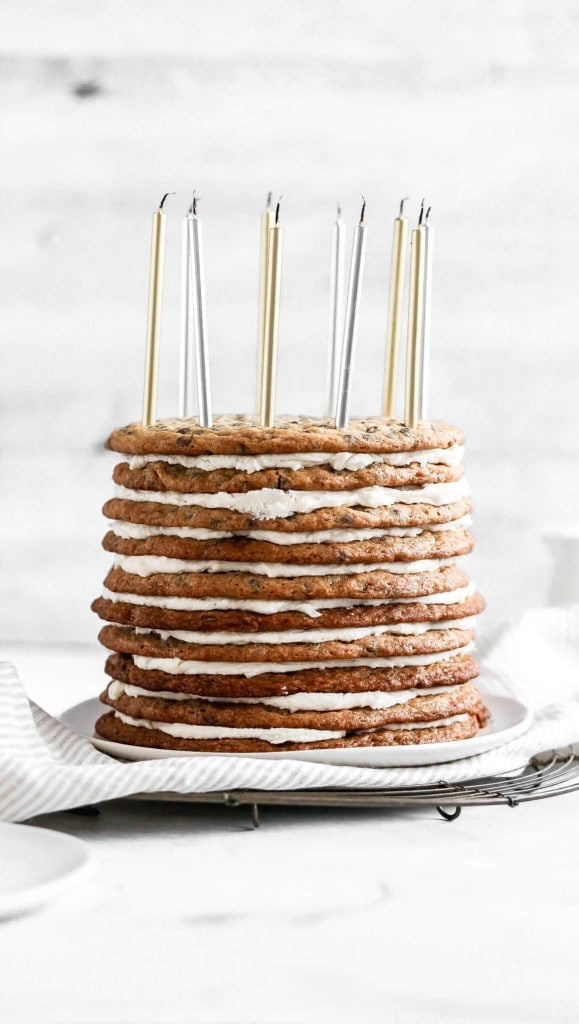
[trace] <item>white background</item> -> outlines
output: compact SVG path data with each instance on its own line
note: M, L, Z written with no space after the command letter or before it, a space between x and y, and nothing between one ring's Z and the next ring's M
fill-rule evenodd
M279 411L322 412L327 338L329 239L336 197L352 227L363 191L368 201L368 257L352 412L377 413L380 408L391 222L400 196L429 197L437 232L430 413L464 426L469 446L469 472L476 500L478 547L472 571L489 601L488 625L546 599L549 560L541 535L548 523L573 521L579 496L577 375L579 370L576 225L579 212L577 114L579 10L571 0L485 0L326 2L100 0L99 4L64 0L4 0L2 32L2 245L1 502L1 629L9 639L92 642L98 626L88 610L109 561L98 548L104 525L98 510L109 494L113 458L101 450L108 431L140 415L151 213L165 189L179 192L170 199L160 415L176 413L180 220L194 186L201 194L205 235L211 354L216 411L252 409L254 380L258 219L266 190L282 193L286 229L279 376Z

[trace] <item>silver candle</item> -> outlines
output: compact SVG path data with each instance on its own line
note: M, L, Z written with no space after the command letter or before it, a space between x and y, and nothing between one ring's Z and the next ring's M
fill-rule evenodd
M206 313L203 249L201 223L197 213L197 198L194 197L191 211L192 216L188 218L190 273L197 372L198 406L199 422L202 427L212 427L212 416L209 362L208 355Z
M364 219L366 203L364 198L359 223L354 231L346 309L342 352L335 418L336 427L342 429L348 426L351 392L351 378L357 333L366 242L366 230Z
M192 322L193 314L193 295L190 259L189 222L192 218L193 205L183 219L182 230L181 327L181 337L179 370L178 417L189 418L193 412L193 328Z
M329 348L328 396L327 416L333 416L336 407L339 367L339 340L341 329L343 310L345 229L341 214L341 209L338 202L336 220L333 226L332 235L330 277L330 303Z
M424 274L422 292L423 296L421 362L420 398L419 403L419 418L426 421L427 415L429 371L432 279L433 253L433 227L428 223L431 207L429 207L424 218L424 222L421 226L423 241Z

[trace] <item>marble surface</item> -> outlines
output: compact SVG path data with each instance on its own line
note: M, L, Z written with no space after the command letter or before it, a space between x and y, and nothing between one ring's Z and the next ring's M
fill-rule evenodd
M10 921L2 927L2 1010L10 1024L330 1024L373 1022L476 1024L572 1024L577 1008L577 854L579 847L579 794L518 807L470 808L451 824L432 811L364 811L263 809L261 828L253 830L247 810L122 800L102 806L98 818L59 813L35 819L33 823L83 837L95 854L92 875L44 911ZM2 651L15 662L31 696L54 713L94 693L102 681L102 654L95 648L37 650L13 646Z

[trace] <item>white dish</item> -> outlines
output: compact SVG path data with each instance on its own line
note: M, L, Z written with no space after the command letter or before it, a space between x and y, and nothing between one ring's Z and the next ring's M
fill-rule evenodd
M287 759L359 767L406 767L432 765L453 761L489 751L513 739L528 729L531 723L531 711L515 698L485 694L484 699L491 713L491 719L486 728L470 739L449 742L390 747L358 748L327 748L315 750L236 754L183 751L141 747L110 741L94 735L94 726L97 718L104 713L103 705L96 699L83 702L68 709L61 717L62 722L75 732L89 739L98 750L128 761L136 761L174 757L247 757L265 759Z
M90 863L89 847L79 839L59 832L37 827L19 824L0 823L0 919L31 910L47 902L80 877Z

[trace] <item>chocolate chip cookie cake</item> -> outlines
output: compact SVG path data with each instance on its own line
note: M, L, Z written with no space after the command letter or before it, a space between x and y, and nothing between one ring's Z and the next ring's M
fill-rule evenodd
M110 652L105 668L110 680L100 699L107 709L95 727L100 737L136 745L188 751L255 752L431 743L473 737L489 716L474 682L479 672L473 652L476 617L485 605L460 564L472 548L469 490L463 472L463 437L459 429L437 422L421 422L413 429L392 418L355 419L342 431L330 419L279 418L274 428L262 428L254 416L218 417L211 428L200 427L194 419L162 420L151 426L136 424L114 431L107 446L123 457L114 469L115 495L103 508L111 523L103 543L115 560L93 609L106 622L99 639Z

